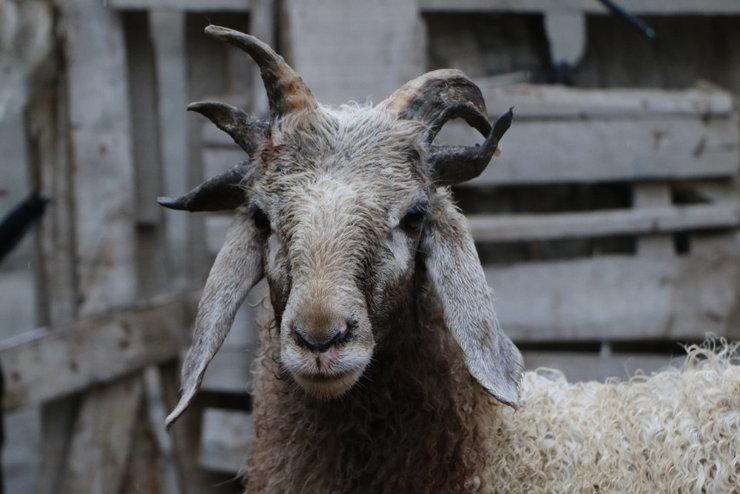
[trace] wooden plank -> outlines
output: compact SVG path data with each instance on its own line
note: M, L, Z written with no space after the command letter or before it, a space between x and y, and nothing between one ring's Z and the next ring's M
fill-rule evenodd
M164 464L161 452L157 446L146 409L147 400L144 400L144 405L140 409L138 420L134 428L127 472L122 484L127 494L158 494L166 492L163 475ZM172 490L168 492L176 492Z
M209 0L205 1L201 0L107 0L107 4L112 8L124 10L176 10L198 12L205 12L228 11L245 12L249 10L250 4L250 0Z
M391 9L387 2L370 2L363 0L288 0L283 3L286 42L283 54L304 79L320 101L332 104L346 103L351 100L363 102L369 99L378 102L406 82L422 73L426 67L425 58L425 46L423 26L415 0L396 0ZM363 40L360 42L337 42L337 40Z
M564 63L574 68L582 58L585 52L586 34L586 22L585 17L582 13L574 12L549 12L544 15L544 26L548 41L551 63L555 65Z
M607 210L579 213L486 215L470 215L468 219L474 238L482 242L497 242L565 239L625 235L641 235L703 229L734 228L740 226L740 207L736 204L722 204L718 205L699 205L667 207L644 209Z
M94 410L90 407L83 407L75 427L68 468L59 492L100 494L111 492L122 492L131 446L141 409L144 389L142 380L125 378L118 386L102 386L91 390L86 398L100 404L100 408Z
M650 374L665 368L676 360L669 355L651 354L613 354L609 356L582 352L532 351L524 351L523 354L526 370L531 371L540 368L557 369L564 373L569 382L598 381L614 378L625 380L639 371Z
M173 442L174 457L178 479L178 492L184 494L206 494L213 491L213 484L207 474L198 464L198 454L200 446L202 416L203 411L197 399L173 426L169 432ZM176 406L179 396L179 384L180 366L176 363L168 363L160 368L163 401L167 410L171 410Z
M162 209L155 200L162 194L162 177L161 170L162 158L157 87L158 87L153 48L153 40L150 35L148 15L144 11L124 14L125 43L128 79L128 99L130 106L131 122L130 127L136 187L134 187L136 224L149 226L162 224Z
M207 469L216 471L234 473L243 471L249 451L249 445L254 434L252 415L242 412L213 409L207 409L204 415L202 439L200 451L200 464Z
M74 154L74 176L76 227L81 305L81 315L95 313L111 305L133 300L136 283L134 231L132 227L134 197L133 186L133 169L129 128L125 48L120 19L114 11L106 8L97 0L76 0L65 5L67 64L69 79L71 140Z
M223 244L226 231L232 220L231 215L212 215L207 218L205 223L206 227L206 232L205 241L208 253L212 256L215 256L218 252Z
M522 84L504 85L498 76L475 78L475 83L479 86L490 109L500 111L514 105L517 119L544 118L573 118L577 119L598 117L651 118L658 116L706 116L729 117L734 110L732 96L730 92L707 87L678 90L652 89L647 88L635 89L630 88L588 89L549 85Z
M131 117L130 127L135 178L135 217L136 237L137 293L142 297L151 297L171 286L169 258L166 254L166 234L163 209L156 203L156 197L163 195L163 161L161 127L163 123L159 113L159 93L153 32L158 26L146 10L123 13L128 70L128 94ZM128 462L122 484L122 491L157 494L164 488L165 467L169 466L174 475L174 464L165 465L165 460L153 436L148 418L148 400L142 398L143 403L133 435ZM176 353L172 360L178 361Z
M0 348L0 357L7 375L5 410L36 404L66 395L175 357L190 340L189 327L194 301L194 294L179 294L166 296L139 306L117 310L75 322L61 328L36 330L5 341Z
M277 36L275 19L278 19L277 4L277 0L252 0L250 12L250 28L249 32L271 46L277 46ZM267 95L262 81L260 72L255 68L252 74L250 100L250 111L257 115L267 115L269 110Z
M234 49L219 43L215 43L203 34L205 20L187 15L185 34L185 56L187 80L187 100L192 101L200 101L214 94L226 94L229 88L225 54L227 50ZM204 237L204 220L201 215L189 215L188 220L188 239L185 246L187 250L187 264L189 281L196 283L200 286L208 273L211 263L202 241ZM203 116L190 113L187 119L187 190L201 184L206 175L204 168L201 137L203 125L211 125Z
M185 30L185 13L181 11L156 11L149 14L150 28L154 50L160 122L159 126L162 139L162 157L163 195L174 197L189 189L187 164L187 125L185 108L187 88L186 77ZM187 254L188 232L189 215L166 214L167 246L167 254L172 271L169 278L170 285L183 286L188 268Z
M65 21L64 32L66 65L69 82L69 111L71 148L73 152L73 175L79 287L80 312L82 316L100 312L114 304L121 304L133 301L137 287L136 266L134 172L130 134L130 118L127 93L125 44L120 16L97 0L74 0L61 5L61 16ZM136 376L115 382L103 393L86 394L80 402L79 417L96 417L101 430L116 429L116 425L106 421L116 420L116 415L98 416L100 410L124 408L120 401ZM68 456L66 478L75 478L74 466L91 464L90 458L103 457L118 446L107 442L110 438L102 435L93 443L84 427L74 429ZM100 471L106 476L99 484L113 484L125 474L126 464L112 462ZM116 340L104 342L109 345Z
M60 324L74 319L77 304L76 293L74 218L68 139L66 85L63 79L56 87L51 87L51 80L48 86L34 93L28 103L25 122L28 159L33 189L38 190L43 197L52 198L36 230L36 259L35 263L38 325Z
M670 185L663 183L655 183L651 184L639 183L633 184L633 206L636 212L642 211L646 208L662 208L669 207L672 203ZM671 256L675 255L675 249L673 243L673 239L669 236L656 234L666 230L656 228L649 232L649 235L643 236L637 240L637 251L638 255L648 258L657 258Z
M495 303L502 326L510 336L519 341L610 340L639 339L701 339L708 331L721 335L728 334L737 300L736 280L740 270L736 253L721 257L693 255L654 259L616 255L567 261L523 263L511 266L486 266L486 276L495 293Z
M124 15L124 22L128 69L128 91L131 119L130 126L135 177L135 215L136 237L137 293L142 297L150 296L166 288L169 284L169 260L165 250L164 210L156 202L157 197L164 194L159 110L157 90L158 86L153 43L148 15L144 12L129 12Z
M698 118L690 119L655 118L634 120L516 121L502 141L503 154L471 184L484 185L507 185L545 183L654 180L733 176L738 170L738 129L734 119L715 119L704 121ZM450 122L437 140L444 144L470 144L471 129L464 124Z
M26 145L33 186L43 197L52 198L36 231L36 260L35 264L36 286L36 311L39 325L59 325L73 319L77 309L77 279L75 261L74 215L70 155L68 136L68 106L66 81L64 77L45 80L46 85L32 89L26 109ZM41 441L37 490L41 494L56 492L63 470L78 403L77 397L67 397L60 400L45 403L41 408ZM61 50L55 50L47 61L54 69L48 72L55 73L61 60Z
M512 13L537 13L557 11L580 12L591 14L606 14L610 13L599 2L590 0L438 0L419 0L419 7L424 13L439 12L489 12ZM674 0L670 2L659 0L620 0L619 4L631 13L645 15L735 15L740 13L740 6L736 0Z
M212 177L221 173L229 169L239 162L244 161L247 157L243 150L235 146L228 148L206 148L203 152L203 161L204 175L207 177Z
M247 393L251 391L251 383L252 379L251 370L251 365L255 357L254 349L249 349L242 347L223 347L210 364L203 381L202 389L210 391L237 393Z

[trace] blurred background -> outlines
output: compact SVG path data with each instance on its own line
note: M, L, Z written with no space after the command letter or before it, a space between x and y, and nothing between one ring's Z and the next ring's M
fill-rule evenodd
M740 94L740 0L570 0L0 0L0 215L0 363L4 373L2 481L7 493L235 492L250 436L250 364L255 353L254 318L260 311L263 288L243 308L226 343L211 366L195 407L167 434L163 431L164 413L177 397L178 356L188 341L195 300L230 219L226 216L165 213L154 201L159 195L176 195L243 159L242 151L202 117L184 112L187 102L214 98L261 114L266 108L265 94L253 63L241 52L202 35L209 22L255 34L282 53L324 103L379 101L412 77L435 68L460 67L480 85L492 117L515 105L516 121L502 142L503 154L480 178L454 191L461 208L468 214L504 329L522 349L528 369L543 366L561 369L572 381L626 377L638 369L655 371L683 352L679 343L702 341L707 332L738 339L738 166L740 158L736 97ZM467 126L450 122L437 139L458 144L480 140Z

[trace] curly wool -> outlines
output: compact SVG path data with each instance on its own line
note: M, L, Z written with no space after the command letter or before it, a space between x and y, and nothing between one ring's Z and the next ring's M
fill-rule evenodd
M561 372L545 369L526 373L522 388L524 403L517 412L501 409L488 424L490 462L485 471L481 492L628 492L633 493L678 492L740 493L740 370L736 345L721 344L687 347L688 356L681 367L668 369L650 376L638 375L625 382L589 383L569 384Z
M411 331L398 336L392 345L381 345L375 360L358 384L344 398L328 401L316 400L306 396L281 368L273 329L262 331L262 351L256 367L254 415L255 435L246 467L247 492L285 493L300 492L463 492L484 460L484 442L478 419L493 401L473 380L466 371L459 351L447 331L425 334ZM434 317L438 314L433 309L426 316Z
M379 355L369 374L347 397L336 402L309 401L280 369L274 328L261 332L263 349L258 365L254 412L256 435L246 470L247 492L563 492L677 492L738 493L740 480L740 372L738 346L723 342L688 347L685 363L650 376L638 375L625 382L569 384L561 372L547 368L525 373L522 389L523 402L517 412L497 403L471 379L447 331L434 331L442 324L437 310L425 311L422 324L428 331L405 333Z

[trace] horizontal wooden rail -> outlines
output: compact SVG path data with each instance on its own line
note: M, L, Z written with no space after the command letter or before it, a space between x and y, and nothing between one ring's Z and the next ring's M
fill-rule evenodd
M714 88L694 88L678 90L643 88L612 88L604 89L590 88L586 89L552 85L525 84L501 85L500 76L475 78L475 82L480 88L491 113L499 113L514 105L516 119L596 119L678 117L729 118L734 110L732 95L728 92Z
M472 215L468 217L475 240L487 242L499 242L565 239L621 235L638 235L702 229L734 228L740 225L740 209L735 203L723 205L700 205L587 212L578 213L486 215Z
M631 340L655 339L692 340L702 339L707 332L737 338L733 317L736 304L737 277L740 273L737 256L726 253L722 255L704 254L658 258L614 255L563 261L521 263L509 266L486 265L486 277L494 292L495 307L504 330L514 339L521 342Z
M112 8L123 10L165 10L202 11L248 11L250 8L251 0L210 0L206 1L202 0L108 0L107 3Z
M0 343L0 359L6 379L3 409L8 410L30 405L34 405L79 391L96 384L109 381L142 368L175 358L190 340L190 327L197 293L187 292L159 297L145 303L119 308L54 329L43 328L28 332Z
M580 12L588 14L606 14L610 13L599 2L592 0L420 0L420 7L423 12L494 12L529 13L562 12ZM668 2L661 0L620 0L619 4L630 12L642 15L709 15L736 14L740 13L740 6L736 0L675 0Z
M734 176L738 169L738 124L733 118L711 118L656 115L652 117L609 119L566 119L516 120L502 142L502 155L477 178L470 183L478 185L502 185L631 181L678 180ZM475 136L469 126L455 122L449 122L438 138L439 144L467 144Z

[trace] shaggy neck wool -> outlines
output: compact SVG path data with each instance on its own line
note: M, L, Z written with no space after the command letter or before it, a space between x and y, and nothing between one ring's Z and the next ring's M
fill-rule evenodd
M247 492L457 492L476 489L480 482L478 471L485 455L480 418L490 413L493 402L470 377L464 366L461 353L444 326L441 313L429 309L439 306L427 290L421 290L417 303L411 303L392 318L397 323L380 331L386 335L379 343L373 361L358 384L339 400L321 401L307 396L280 367L276 331L263 331L262 351L255 383L255 437L246 469Z

